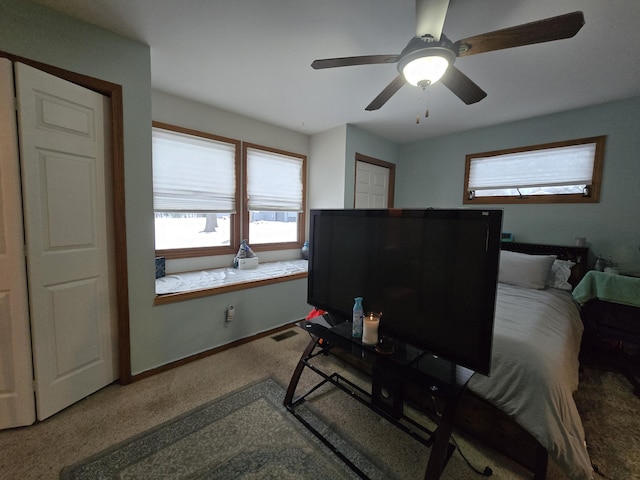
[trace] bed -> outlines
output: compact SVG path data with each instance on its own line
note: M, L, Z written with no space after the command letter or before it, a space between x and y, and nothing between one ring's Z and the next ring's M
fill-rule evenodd
M501 267L496 306L491 376L473 375L456 414L456 425L530 470L536 480L545 479L550 456L570 478L577 480L591 479L593 472L584 441L584 431L572 394L578 386L578 357L583 329L578 306L570 293L587 272L588 248L506 242L501 245ZM428 410L433 404L429 394L414 386L405 385L404 398ZM521 254L533 255L533 266L523 262ZM541 270L538 264L542 256L553 256ZM365 366L356 362L355 367L368 371ZM530 283L536 272L539 278ZM351 363L348 355L342 359Z
M543 478L546 470L545 450L570 478L581 479L591 478L593 473L585 444L584 432L579 414L573 399L573 393L578 387L578 361L583 327L578 308L571 295L571 289L585 273L588 250L584 248L506 243L503 247L497 296L491 378L474 374L467 389L485 401L498 408L531 436L535 447L527 449L538 453L533 461L523 462L536 473L536 478ZM540 280L546 269L548 278Z
M583 426L572 395L578 387L578 359L583 328L578 307L571 294L571 290L586 273L588 248L510 243L504 243L502 249L495 319L491 377L474 374L468 385L468 393L459 416L461 426L532 470L536 479L546 478L547 454L556 462L570 479L590 479L593 475L590 459L586 449Z
M582 423L572 395L578 386L578 359L583 329L579 308L570 292L587 272L588 248L506 242L501 245L501 253L492 356L492 369L490 377L474 374L462 399L456 415L456 425L530 470L536 480L545 479L550 456L570 479L581 480L594 478L586 447ZM429 410L433 404L429 394L414 386L405 385L405 399ZM356 368L368 370L363 364L355 363Z

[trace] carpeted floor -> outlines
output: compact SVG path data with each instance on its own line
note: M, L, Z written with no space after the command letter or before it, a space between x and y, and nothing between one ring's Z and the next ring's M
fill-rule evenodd
M320 480L328 478L339 480L358 479L358 475L336 456L286 410L282 403L285 388L269 378L215 400L108 449L63 470L61 480L91 480L107 478L150 480L169 479L198 479L217 480L267 478L277 480ZM339 436L335 431L326 431L332 444L348 455L355 465L370 478L383 480L390 477L388 472L379 468L352 444ZM318 428L322 428L322 422L307 405L303 405L298 412Z
M292 372L308 340L306 334L294 329L298 334L279 341L266 337L140 381L128 386L112 385L44 421L28 427L0 431L0 479L58 479L63 467L73 464L219 398L223 398L266 377L272 377L279 385L287 385ZM619 480L640 479L639 452L640 431L639 398L635 397L621 374L586 366L583 370L580 388L575 397L584 422L592 462L609 478ZM342 392L323 390L316 395L312 405L332 428L395 474L400 479L422 478L427 460L424 447L355 402ZM473 465L481 469L488 464L494 471L494 479L530 479L531 475L512 462L458 431L455 437L461 450ZM482 478L471 470L457 451L450 460L443 476L445 480ZM299 387L304 390L317 381L316 375L304 373ZM561 480L565 478L551 461L547 476L549 480ZM358 381L358 374L346 372ZM347 368L337 363L337 369Z
M631 385L624 376L619 373L603 368L587 367L582 369L579 388L575 397L582 418L589 451L593 465L611 479L640 479L640 398L631 394Z

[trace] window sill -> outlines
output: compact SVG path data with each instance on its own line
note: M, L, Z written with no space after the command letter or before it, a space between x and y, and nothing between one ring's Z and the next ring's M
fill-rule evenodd
M156 280L156 296L153 305L159 305L219 294L271 284L307 278L308 264L307 260L292 260L288 261L271 262L260 264L255 269L241 270L229 267L167 275Z

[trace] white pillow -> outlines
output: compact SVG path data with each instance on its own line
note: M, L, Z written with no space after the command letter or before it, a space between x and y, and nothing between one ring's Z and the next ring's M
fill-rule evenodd
M553 263L556 258L556 255L532 255L502 250L500 254L500 258L498 280L500 282L528 288L540 289L544 289Z
M574 262L567 260L555 260L553 263L546 282L546 286L563 290L572 291L572 286L568 281L571 274L571 269L575 264Z

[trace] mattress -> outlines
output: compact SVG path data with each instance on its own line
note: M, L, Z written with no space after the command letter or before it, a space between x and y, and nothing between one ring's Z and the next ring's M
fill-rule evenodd
M571 479L580 480L593 478L593 472L586 446L583 425L572 394L578 387L579 353L583 327L578 308L570 292L549 288L542 290L520 287L499 283L496 302L491 372L489 377L475 373L468 385L469 389L509 415L545 447L550 456Z

